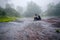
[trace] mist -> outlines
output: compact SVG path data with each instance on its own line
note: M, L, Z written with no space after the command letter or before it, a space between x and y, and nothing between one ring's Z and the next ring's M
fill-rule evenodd
M11 0L11 4L12 2L15 6L19 6L26 7L29 2L32 1L34 2L42 8L42 10L46 10L47 9L47 5L51 3L57 4L59 1L60 0L17 0L19 1L15 0Z
M19 1L15 0L0 0L0 6L4 7L7 3L8 3L15 6L15 7L20 6L24 7L25 8L30 1L33 1L34 2L41 7L42 10L46 10L47 9L47 5L51 3L56 4L59 2L60 2L60 0L17 0Z
M58 12L58 11L57 11L57 13L55 13L53 12L54 10L59 10L57 9L58 7L56 8L56 6L58 6L58 4L60 5L59 3L60 3L60 0L18 0L18 1L17 0L0 0L0 7L2 7L5 10L9 9L9 11L7 11L8 13L5 14L10 15L11 13L9 13L9 11L11 12L12 9L14 11L13 15L20 14L20 16L26 17L25 16L30 16L30 17L33 17L34 16L34 14L38 14L41 15L41 17L47 17L47 16L56 16L55 14L57 14L57 16L60 15ZM32 5L34 5L32 6ZM55 6L53 7L53 6ZM30 9L30 8L32 8ZM51 10L53 10L51 11ZM15 12L15 11L17 11ZM16 13L14 14L14 13ZM35 7L34 7L35 6ZM29 8L28 7L29 7ZM35 8L35 9L34 9ZM15 10L15 11L14 11ZM40 11L40 12L39 11ZM58 14L57 13L58 13Z

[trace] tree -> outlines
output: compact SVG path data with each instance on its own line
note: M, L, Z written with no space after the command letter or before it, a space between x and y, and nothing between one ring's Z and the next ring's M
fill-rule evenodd
M55 7L54 14L55 12L55 16L60 16L60 1Z
M7 13L7 16L16 17L20 17L20 13L19 13L13 8L12 7L10 4L6 4L5 12Z
M52 5L50 4L46 12L47 12L46 16L52 16L59 17L60 15L60 1L58 4L54 5Z
M2 17L6 16L6 13L4 9L0 7L0 17Z
M35 15L33 14L40 14L41 13L41 9L40 8L36 3L32 2L30 2L29 4L28 2L27 9L24 13L24 15L27 17L31 17Z

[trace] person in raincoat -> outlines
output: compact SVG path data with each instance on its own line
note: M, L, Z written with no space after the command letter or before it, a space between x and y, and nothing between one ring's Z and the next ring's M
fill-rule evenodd
M36 14L35 13L34 20L36 21L41 20L41 19L40 15Z

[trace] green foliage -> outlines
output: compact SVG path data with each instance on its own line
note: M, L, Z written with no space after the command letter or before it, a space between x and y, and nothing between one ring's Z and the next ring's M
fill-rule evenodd
M5 8L0 7L0 22L9 22L15 20L16 20L17 17L20 17L20 13L19 13L14 9L10 6L8 6Z
M57 29L56 32L59 33L60 33L60 29Z
M4 17L2 16L6 17L4 16L15 17L20 17L20 13L19 13L13 8L8 4L5 9L4 9L0 7L0 17Z
M5 10L5 11L7 14L7 16L14 17L20 17L20 13L19 13L13 8L8 4L7 3ZM9 6L8 7L8 5L9 5Z
M2 16L6 16L6 13L3 8L0 7L0 18Z
M60 3L59 3L55 5L54 4L50 4L48 7L47 11L44 12L46 13L45 16L51 16L60 17Z
M16 17L0 17L0 22L8 22L16 20Z

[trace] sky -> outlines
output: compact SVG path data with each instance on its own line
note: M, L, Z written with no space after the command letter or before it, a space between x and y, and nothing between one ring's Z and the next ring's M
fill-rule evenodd
M47 5L50 3L55 3L55 4L59 2L60 0L0 0L0 6L3 6L4 7L6 3L9 3L14 5L15 6L19 6L26 7L28 2L33 1L34 2L42 8L42 10L46 10L47 9Z
M8 2L10 0L0 0L0 5L1 7L5 7L5 6Z

